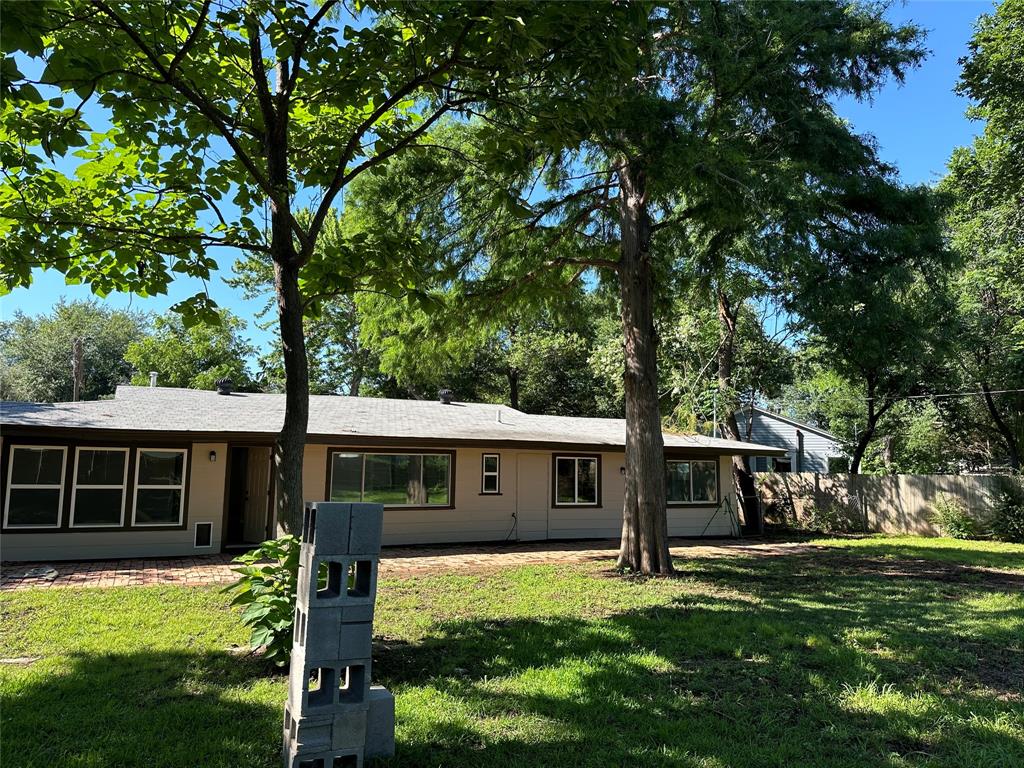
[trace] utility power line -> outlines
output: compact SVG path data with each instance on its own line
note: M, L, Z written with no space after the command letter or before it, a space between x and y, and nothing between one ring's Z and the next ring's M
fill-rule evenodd
M893 398L884 396L866 397L865 400L880 400L929 399L965 397L983 395L988 394L992 395L1001 394L1024 393L1024 388L1012 389L989 390L986 394L985 390L962 392L900 396Z

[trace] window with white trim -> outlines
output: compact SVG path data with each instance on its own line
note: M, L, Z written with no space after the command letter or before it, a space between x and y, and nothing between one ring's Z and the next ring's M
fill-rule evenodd
M62 446L33 446L17 445L11 447L8 468L8 481L4 511L4 526L8 528L56 528L60 526L67 449Z
M449 506L451 498L451 454L413 453L365 453L333 452L331 456L330 500L344 502L376 502L388 507L406 507Z
M482 461L482 473L481 494L496 494L500 493L500 454L483 454Z
M712 502L718 502L718 462L713 460L668 460L666 464L666 499L669 504Z
M186 475L187 449L137 449L136 458L135 491L132 524L138 526L160 526L181 525L183 518L184 496L184 484Z
M598 502L598 457L574 457L556 456L555 461L555 505L596 506Z
M81 447L76 450L73 480L71 511L71 527L121 527L124 523L125 492L128 467L128 448L111 448Z

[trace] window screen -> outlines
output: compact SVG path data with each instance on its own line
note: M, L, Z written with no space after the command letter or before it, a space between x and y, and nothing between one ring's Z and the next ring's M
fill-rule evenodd
M7 495L5 507L5 526L10 527L59 527L62 502L66 447L13 446L10 451Z
M717 462L712 460L671 460L666 462L666 498L669 503L710 502L717 502L718 496L717 482L718 466Z
M555 505L597 505L598 491L598 461L596 457L555 457Z
M180 525L183 518L184 488L185 467L187 452L183 450L139 449L137 455L135 502L133 523L137 525Z
M374 502L389 506L447 506L450 502L451 455L447 454L367 454L340 452L331 454L331 501Z
M124 498L128 459L128 448L80 448L76 451L74 483L71 517L71 526L119 526L123 524Z

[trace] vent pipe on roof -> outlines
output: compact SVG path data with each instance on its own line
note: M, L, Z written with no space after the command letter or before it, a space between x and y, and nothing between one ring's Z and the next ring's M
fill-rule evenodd
M446 388L438 391L439 401L443 404L451 404L453 400L453 394L452 390Z
M221 378L215 382L217 393L221 395L228 395L232 393L233 383L230 378Z
M496 423L500 424L503 423L501 418L501 414L500 407L496 412Z
M158 371L149 371L149 387L156 387L157 383Z

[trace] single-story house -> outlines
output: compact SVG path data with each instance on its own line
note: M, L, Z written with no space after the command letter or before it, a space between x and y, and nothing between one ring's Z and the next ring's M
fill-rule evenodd
M738 417L746 422L739 425L742 433L749 427L749 442L784 450L786 454L758 454L751 461L752 472L809 472L824 473L847 470L848 458L839 438L824 429L795 420L781 414L755 406L746 410Z
M51 404L3 403L0 407L0 485L3 495L3 559L13 561L172 556L214 552L257 543L276 534L272 445L284 419L284 395L232 393L171 388L120 386L112 400ZM384 503L384 544L394 544L614 537L620 535L625 471L624 420L531 415L500 405L312 395L303 469L303 493L305 500L372 501ZM784 455L775 448L700 436L665 433L669 531L672 536L732 535L736 506L729 466L733 454Z

